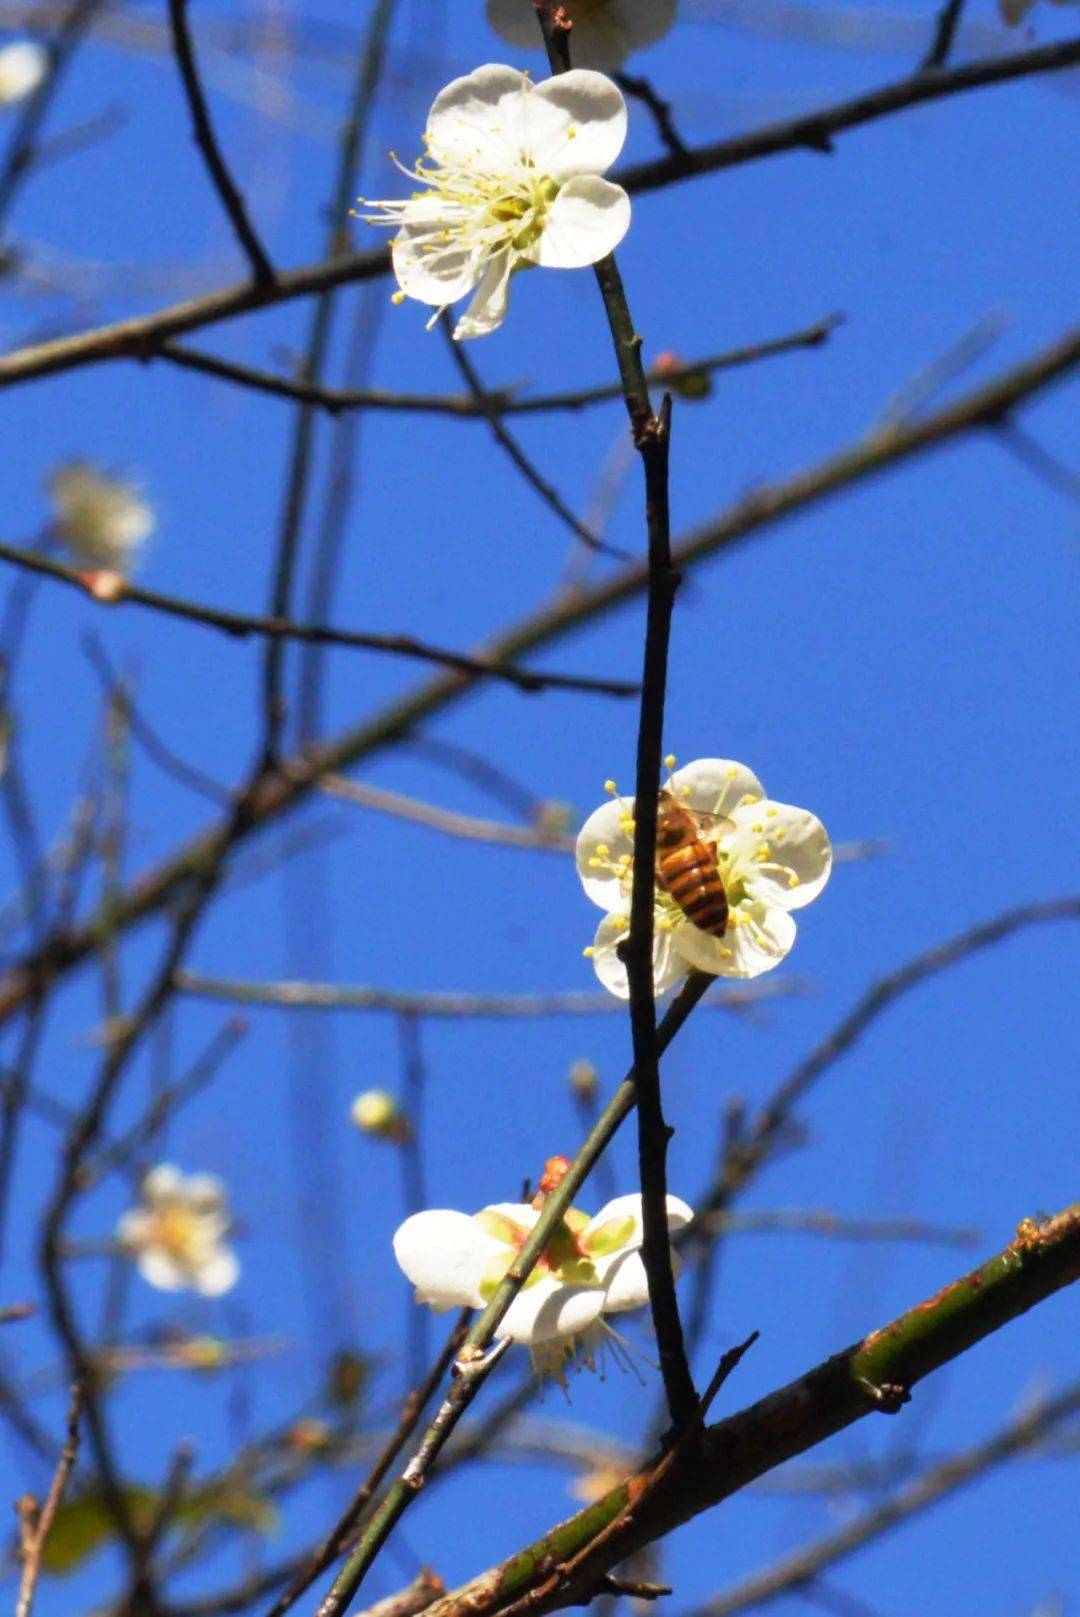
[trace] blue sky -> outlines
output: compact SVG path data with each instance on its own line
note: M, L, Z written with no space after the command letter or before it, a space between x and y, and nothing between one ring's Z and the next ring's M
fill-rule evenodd
M674 619L667 738L677 756L744 759L776 797L814 809L836 839L886 838L887 857L842 867L804 921L788 969L809 991L769 1005L757 1024L714 1012L696 1016L665 1062L673 1189L692 1202L707 1181L726 1104L758 1104L877 974L1001 908L1077 889L1075 752L1077 508L984 432L817 508L688 577ZM676 403L671 470L675 533L865 433L900 389L981 320L998 333L962 386L1029 355L1075 319L1076 74L929 105L840 138L835 155L788 154L641 198L619 260L646 353L706 354L844 314L828 346L720 377L707 403ZM173 1120L164 1155L226 1177L241 1224L242 1282L224 1304L175 1303L133 1282L125 1340L168 1324L287 1340L253 1375L132 1375L109 1406L131 1478L154 1486L184 1437L208 1472L248 1435L297 1412L336 1349L358 1338L378 1363L366 1417L373 1426L401 1395L407 1290L389 1250L402 1211L399 1161L347 1122L358 1089L400 1084L398 1029L388 1016L259 1011L213 1087ZM800 1113L807 1140L756 1181L743 1204L976 1226L988 1254L1027 1216L1075 1197L1076 924L1034 928L917 990L833 1070ZM189 955L195 970L260 979L300 975L396 988L518 992L592 987L582 954L596 919L567 859L459 842L367 812L316 802L289 824L330 827L325 845L221 899ZM157 364L121 363L34 384L2 397L3 539L30 545L47 517L42 478L75 453L140 475L160 517L139 578L196 601L264 608L292 421L291 407ZM242 267L197 159L171 63L154 48L93 41L75 62L55 129L119 105L126 119L115 138L43 171L22 193L9 234L72 290L21 296L0 282L2 342L150 308L235 279ZM332 619L354 628L404 631L463 648L527 612L559 585L568 538L477 424L368 414L359 421L355 489ZM92 627L116 664L137 670L140 704L176 753L227 783L248 765L258 712L259 655L251 645L42 589L15 693L21 757L45 842L62 834L100 706L80 637ZM628 1064L624 1018L426 1024L423 1132L430 1203L467 1209L506 1198L582 1131L565 1083L573 1059L594 1060L607 1092ZM754 1327L763 1337L723 1396L737 1408L938 1287L970 1261L946 1249L755 1235L728 1241L698 1375ZM881 1613L1030 1612L1041 1598L1078 1594L1063 1461L1023 1461L845 1564L834 1580ZM320 48L256 74L207 32L204 60L219 130L277 262L316 259L349 80L344 55L371 7L290 2L272 9L285 36ZM702 3L635 67L664 89L687 139L704 141L911 71L936 8L865 12L891 50L806 45ZM607 776L633 779L634 704L488 687L451 709L427 733L487 756L534 794L589 813ZM899 1422L865 1422L820 1457L885 1455L913 1442L934 1453L975 1440L1076 1369L1077 1299L1061 1295L925 1387ZM453 1585L569 1512L564 1472L493 1464L431 1489L369 1581L375 1599L428 1561ZM591 275L521 276L505 326L471 351L487 382L557 388L609 379L613 358ZM359 190L395 195L389 148L412 155L434 90L483 60L530 64L490 36L479 11L402 0L391 41L395 88L380 101ZM676 1535L663 1554L678 1613L843 1517L844 1508L747 1494ZM341 379L358 314L369 332L371 384L445 392L459 385L441 338L381 283L339 300L331 373ZM579 512L625 427L615 403L579 415L520 421L521 441ZM42 1090L76 1104L95 1074L100 982L92 970L71 981L50 1018L37 1076ZM134 753L128 873L148 867L214 812ZM56 1173L56 1132L32 1120L20 1145L14 1232L1 1299L37 1295L32 1224ZM337 650L326 658L325 733L353 724L423 676L400 661ZM630 678L638 673L644 611L638 602L544 651L537 665ZM642 1440L660 1384L578 1378L570 1408L549 1392L543 1413ZM485 793L413 750L396 749L363 766L360 778L469 813L506 815ZM198 336L200 346L279 369L304 344L308 311L297 305ZM287 1508L277 1537L248 1551L272 1560L314 1537L347 1495L352 1473L310 1486ZM972 0L959 54L1066 36L1071 8L1037 5L1029 29L1006 37L989 2ZM1024 425L1063 462L1078 463L1075 382L1036 402ZM187 1001L171 1025L177 1073L207 1045L229 1008ZM43 1614L105 1600L113 1569L107 1554L41 1595ZM128 1195L115 1179L82 1203L74 1234L107 1236ZM643 542L637 469L630 468L609 537L635 551ZM2 1342L8 1374L53 1362L37 1321ZM162 938L150 927L124 950L125 992L144 982ZM230 1550L175 1590L202 1593L246 1565ZM102 1309L102 1265L84 1263L76 1292L90 1322ZM198 24L264 15L253 1L196 8ZM115 1121L139 1115L153 1072L143 1059ZM631 108L630 157L656 150L647 117ZM633 1188L631 1132L612 1151L620 1188ZM43 1478L11 1445L12 1493ZM43 1397L40 1416L59 1429L60 1401Z

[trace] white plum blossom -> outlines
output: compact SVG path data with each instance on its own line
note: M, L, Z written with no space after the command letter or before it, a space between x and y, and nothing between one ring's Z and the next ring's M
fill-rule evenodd
M671 774L667 787L676 801L696 815L701 836L714 853L730 911L725 934L717 937L693 924L657 878L654 888L654 984L657 995L668 991L692 969L727 978L751 979L779 965L793 946L797 928L790 912L811 902L824 888L831 870L832 852L827 832L813 813L768 799L759 780L746 766L726 759L702 759ZM627 937L633 874L633 800L619 797L612 782L606 783L611 799L591 815L579 833L576 849L577 869L588 897L606 912L588 954L601 982L618 997L629 998L628 976L617 946Z
M33 93L43 81L48 68L49 56L45 47L33 41L26 40L14 42L0 49L0 108L18 101Z
M409 297L436 308L428 329L446 308L471 292L473 298L454 329L455 339L478 337L497 329L506 314L511 275L523 267L580 268L595 263L613 251L629 228L630 202L624 189L600 177L621 152L627 129L626 106L617 85L599 73L578 69L535 86L526 74L504 65L486 65L444 87L432 104L424 137L425 155L412 169L399 168L420 187L408 199L365 202L375 213L362 215L369 222L397 227L390 251L401 298Z
M105 570L125 577L133 567L137 552L153 530L155 520L153 509L134 482L104 473L86 461L74 460L58 466L48 477L55 531L78 564L90 570Z
M231 1223L224 1188L218 1179L204 1174L185 1175L173 1165L160 1164L147 1174L141 1186L141 1204L122 1215L117 1228L118 1243L134 1258L141 1276L156 1288L167 1291L192 1290L206 1296L218 1296L230 1290L239 1276L239 1261L224 1241Z
M573 1207L567 1211L498 1328L496 1336L529 1345L535 1371L564 1383L566 1366L578 1353L591 1368L594 1352L611 1333L602 1316L643 1307L648 1301L647 1275L640 1254L643 1234L640 1195L626 1195L608 1202L593 1219ZM541 1214L536 1204L491 1204L472 1216L449 1210L429 1210L410 1216L397 1230L392 1243L397 1262L416 1289L416 1300L438 1311L467 1306L481 1309L490 1300ZM693 1212L683 1201L667 1197L668 1228L673 1232L690 1221Z
M611 70L620 68L632 52L652 44L669 32L675 20L677 0L563 0L563 9L572 23L569 45L571 61L577 67ZM523 49L543 49L543 43L534 8L524 0L487 0L487 18L494 31L510 44Z

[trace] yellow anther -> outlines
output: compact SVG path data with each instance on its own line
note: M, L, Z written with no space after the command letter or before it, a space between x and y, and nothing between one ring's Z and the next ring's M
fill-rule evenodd
M590 857L588 863L590 868L597 869L606 868L606 861L599 857Z
M761 823L757 823L752 826L753 833L761 835L764 831L764 825Z
M611 779L609 779L604 782L604 791L610 795L615 795L617 791L616 783Z
M405 301L405 295L404 291L398 290L391 295L390 301L395 305L399 305Z
M594 958L597 952L595 946L588 946L582 950L584 958Z
M665 766L668 770L672 770L675 768L677 760L675 754L667 754L663 761Z
M767 817L772 818L776 817L778 812L776 808L770 808L767 812Z
M774 832L775 841L779 842L783 841L786 834L782 828Z
M721 948L720 952L722 958L729 960L733 958L734 951L725 946Z
M790 889L796 888L799 884L799 877L793 872L789 872L788 885Z
M596 855L602 858L608 857L610 853L610 849L608 845L604 843L596 845Z

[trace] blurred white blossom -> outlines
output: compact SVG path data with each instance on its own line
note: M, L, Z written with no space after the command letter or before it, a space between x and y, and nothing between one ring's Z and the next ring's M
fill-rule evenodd
M643 1233L640 1195L626 1195L610 1202L593 1218L574 1208L568 1210L499 1326L496 1336L529 1345L535 1371L564 1383L567 1366L578 1354L590 1368L596 1351L611 1334L601 1316L643 1307L648 1301L647 1275L640 1254ZM467 1306L481 1309L491 1299L539 1217L544 1198L541 1193L533 1204L494 1204L471 1216L451 1210L430 1210L410 1216L396 1232L392 1245L399 1265L416 1288L416 1300L438 1311ZM693 1212L683 1201L667 1197L669 1230L674 1231L690 1221Z
M17 41L0 49L0 108L23 99L37 89L44 78L48 67L49 57L46 48L32 41Z
M224 1188L219 1180L203 1173L186 1176L174 1166L161 1164L148 1173L142 1184L140 1205L121 1216L116 1233L121 1246L132 1255L143 1278L160 1290L171 1291L190 1289L207 1296L218 1296L230 1290L239 1276L239 1261L224 1241L231 1223Z
M48 483L56 532L79 566L89 569L103 569L125 576L132 570L137 552L155 527L154 511L135 483L103 472L87 462L76 460L59 465L50 475Z
M569 44L570 58L574 67L610 70L620 68L629 54L653 43L669 32L675 20L677 0L563 0L563 9L572 23ZM487 15L490 26L504 40L522 49L543 49L543 43L534 8L521 0L487 0Z
M424 136L425 156L411 169L399 168L421 188L407 199L365 202L375 213L362 215L369 222L398 228L390 250L399 293L436 308L428 328L448 306L472 291L472 301L454 329L455 338L477 337L497 329L506 314L511 274L524 267L578 268L593 264L612 252L624 235L630 222L630 201L623 189L600 177L619 155L628 126L624 100L616 84L599 73L578 69L535 86L527 75L507 66L488 65L452 82L434 99Z
M655 884L654 982L657 995L673 987L692 968L720 977L750 979L776 967L791 950L797 930L790 912L814 900L828 881L832 863L831 843L820 821L810 812L768 799L758 778L743 765L724 759L703 759L671 774L668 788L677 803L692 811L716 861L729 909L727 929L718 937L694 925L658 879ZM626 968L617 951L628 934L633 872L633 799L620 798L609 781L610 800L589 817L578 836L576 855L578 872L588 897L606 912L588 954L602 983L621 999L630 996Z

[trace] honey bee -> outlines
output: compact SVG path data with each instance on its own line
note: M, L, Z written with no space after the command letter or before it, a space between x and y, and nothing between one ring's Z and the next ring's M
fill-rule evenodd
M705 933L717 937L723 936L728 923L729 905L712 839L732 827L732 822L724 817L700 814L678 803L672 791L665 788L659 791L657 830L657 881L678 906L688 921Z

